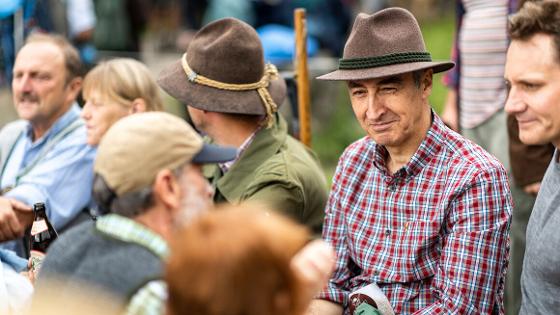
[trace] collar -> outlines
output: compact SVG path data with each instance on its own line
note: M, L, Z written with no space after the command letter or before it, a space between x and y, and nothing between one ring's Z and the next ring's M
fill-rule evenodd
M26 138L35 146L39 145L43 143L55 135L64 128L70 124L77 119L80 119L80 113L81 111L76 102L61 116L55 122L43 136L39 139L33 142L33 131L31 123L27 122L25 133Z
M285 144L288 136L287 131L287 124L284 118L277 112L274 116L274 124L269 128L263 128L256 134L254 139L244 152L240 156L236 163L232 165L228 172L222 175L217 165L207 165L204 171L205 177L210 178L213 184L222 196L231 203L235 203L239 201L250 183L255 177L255 169L272 156Z
M125 242L134 243L146 248L151 251L159 257L163 259L169 256L169 248L165 240L157 234L143 225L129 218L115 214L108 214L98 218L95 224L97 230L107 235Z
M224 163L220 163L218 164L222 172L225 173L238 161L240 157L243 153L250 145L254 139L256 135L262 128L262 126L259 126L255 131L248 136L242 144L238 147L237 152L235 159Z
M432 109L432 124L425 137L415 153L405 165L394 174L389 174L387 169L386 162L389 154L386 148L371 141L373 148L373 163L376 168L382 171L388 181L391 181L397 178L413 177L419 173L441 149L445 140L447 131L445 125L436 113Z

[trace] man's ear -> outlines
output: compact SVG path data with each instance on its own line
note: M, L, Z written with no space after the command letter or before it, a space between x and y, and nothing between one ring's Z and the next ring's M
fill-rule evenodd
M433 84L433 69L429 69L424 72L424 74L422 80L422 86L421 84L422 92L424 98L428 98L430 95L432 90Z
M130 114L145 112L147 111L147 106L145 100L141 98L137 98L133 100L130 108L129 113Z
M166 169L159 171L156 175L153 186L154 201L157 203L159 202L169 209L177 209L180 207L181 193L179 184L176 178L170 170Z
M67 84L66 88L68 92L67 97L69 102L71 103L77 98L80 91L82 87L82 78L80 77L75 77L68 83Z

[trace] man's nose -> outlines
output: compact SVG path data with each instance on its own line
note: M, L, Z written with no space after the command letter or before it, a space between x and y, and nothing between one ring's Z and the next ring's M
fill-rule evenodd
M504 109L509 114L513 114L521 112L525 109L525 104L524 102L521 94L516 87L512 87L509 91L507 97Z
M24 92L28 92L32 90L32 82L30 77L26 75L23 75L19 80L19 86L20 90Z
M385 109L380 99L373 93L371 93L368 97L367 103L366 118L369 120L375 120L377 119L384 113Z

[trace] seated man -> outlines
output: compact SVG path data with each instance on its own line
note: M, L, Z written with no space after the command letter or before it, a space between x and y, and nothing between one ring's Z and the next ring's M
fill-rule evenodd
M372 15L358 14L337 70L318 79L346 81L353 110L367 136L350 145L340 158L326 211L323 238L334 247L337 254L337 265L329 284L312 304L310 313L323 315L340 314L348 307L348 294L374 283L380 288L397 314L503 314L503 293L508 255L508 237L512 206L506 171L496 159L478 146L446 127L430 107L428 100L432 87L432 74L450 69L454 65L449 62L433 62L425 46L419 26L411 13L401 8L388 8Z
M244 22L231 18L227 18L210 23L197 33L182 58L161 73L158 82L163 89L186 105L190 116L196 128L207 135L217 144L238 147L238 155L234 161L205 169L205 176L210 179L216 191L214 201L236 204L246 200L258 200L308 226L318 235L321 231L327 194L327 184L317 160L310 150L287 134L287 122L276 112L286 96L286 85L274 66L264 64L262 45L255 30Z
M12 89L15 107L21 120L6 125L0 133L0 199L10 202L0 202L0 241L18 240L2 244L4 248L15 250L20 256L25 257L27 252L21 238L25 231L31 224L33 217L31 206L38 202L46 203L47 213L55 228L60 231L83 212L82 217L87 217L85 210L90 201L93 170L92 166L95 150L86 145L86 129L80 117L80 110L75 101L81 87L81 64L78 53L64 38L56 35L32 34L17 55L13 71Z
M163 112L149 112L128 116L115 123L104 136L99 146L95 164L94 198L100 207L111 212L93 221L83 223L62 236L50 247L37 278L37 295L41 294L43 284L53 280L60 280L64 285L61 289L62 293L71 297L73 288L84 283L103 290L126 304L129 300L140 299L154 288L162 286L162 262L170 252L167 243L171 240L174 229L206 209L211 201L211 187L201 173L201 164L228 161L235 157L235 149L221 148L205 144L195 131L182 119ZM131 304L131 312L141 303ZM159 292L163 289L153 289Z

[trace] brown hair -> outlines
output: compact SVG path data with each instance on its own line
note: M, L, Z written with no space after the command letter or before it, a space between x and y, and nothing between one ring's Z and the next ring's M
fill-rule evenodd
M66 70L66 85L73 79L77 77L82 77L84 69L78 52L76 48L62 36L57 34L33 33L27 37L25 44L36 43L50 43L58 47L62 52L64 57L64 61Z
M237 206L225 206L208 213L184 228L177 236L171 246L172 255L169 260L165 277L169 287L168 314L173 315L191 314L202 315L296 315L303 314L309 301L301 301L303 285L290 267L291 259L306 243L310 236L307 229L277 214L265 212L259 206L246 204Z
M97 91L104 101L109 100L117 103L128 108L133 100L140 98L146 102L146 111L153 111L162 110L163 106L159 91L159 87L153 79L149 70L145 65L138 61L130 58L118 58L102 62L93 68L86 76L83 83L83 95L86 100L90 98L92 91Z
M539 33L550 35L552 37L556 51L560 50L560 1L556 0L547 0L537 1L526 1L517 13L513 15L509 18L508 32L511 39L524 41ZM556 53L557 61L560 61L558 58L559 53Z

